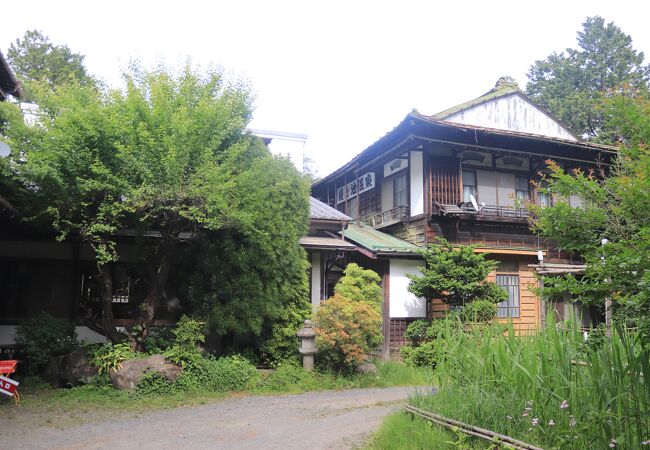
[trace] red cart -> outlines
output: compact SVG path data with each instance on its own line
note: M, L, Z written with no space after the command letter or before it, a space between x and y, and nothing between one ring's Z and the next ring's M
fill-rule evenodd
M16 372L16 368L19 361L15 360L0 360L0 393L13 397L17 405L20 401L20 397L19 393L17 389L19 383L9 377L12 373Z

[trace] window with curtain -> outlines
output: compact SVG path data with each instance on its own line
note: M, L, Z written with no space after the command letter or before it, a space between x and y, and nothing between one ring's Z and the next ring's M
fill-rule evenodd
M477 181L476 172L472 171L462 171L463 197L463 202L470 202L470 196L477 197Z
M525 202L529 200L529 177L516 176L515 181L515 189L516 199L522 202Z
M497 304L497 317L502 318L515 318L520 316L520 299L519 276L510 274L497 274L496 279L496 284L504 289L508 295L508 299Z
M408 205L407 198L407 186L406 173L395 176L393 179L393 207L406 206Z

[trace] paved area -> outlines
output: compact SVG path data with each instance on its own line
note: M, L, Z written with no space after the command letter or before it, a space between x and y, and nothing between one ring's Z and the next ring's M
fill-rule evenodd
M4 449L183 449L350 449L362 444L369 434L377 428L384 416L396 409L407 400L412 388L388 388L383 389L360 389L318 392L283 396L255 396L229 400L204 406L151 412L138 417L124 418L59 429L40 427L2 436L1 444Z

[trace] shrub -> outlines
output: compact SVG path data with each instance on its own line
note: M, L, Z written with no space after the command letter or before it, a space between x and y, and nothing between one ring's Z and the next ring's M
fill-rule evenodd
M306 372L302 367L297 364L291 363L282 363L267 378L262 381L261 387L272 391L283 392L295 390L314 390L319 388L319 384L317 380L314 372Z
M261 346L262 361L270 367L276 367L285 362L296 361L299 355L298 350L300 345L300 341L296 334L298 330L302 327L305 319L308 318L311 312L311 304L303 298L290 303L282 312L281 316L277 322L273 324L271 337Z
M205 390L223 392L244 390L252 387L259 378L259 375L255 367L246 359L236 355L215 359L211 357L205 358L199 355L192 358L186 365L183 371L175 383L175 389L182 391Z
M354 263L349 263L344 271L344 276L339 280L334 289L335 293L354 301L365 301L378 311L381 311L383 299L381 285L380 287L381 279L377 273L369 269L365 269Z
M408 325L405 332L405 337L409 342L411 346L417 346L426 339L427 335L427 331L430 325L429 321L423 320L415 320Z
M162 374L155 372L150 372L143 375L136 388L136 392L139 394L148 395L152 394L161 395L167 395L173 392L173 383Z
M131 359L136 357L136 353L132 349L130 345L126 343L117 343L119 344L106 343L97 350L91 360L92 364L97 367L100 374L107 374L111 371L116 371L121 367L121 363L126 360Z
M334 296L322 303L316 315L316 321L317 345L319 350L318 357L323 363L333 369L350 371L358 364L364 361L366 354L377 347L382 341L380 313L366 302L347 299L339 294L335 294Z
M160 354L172 347L176 340L171 327L156 327L151 330L144 342L146 351L151 354Z
M29 366L30 373L37 373L44 367L51 357L68 353L77 348L79 344L73 323L66 320L57 319L48 314L43 312L38 316L28 320L24 323L18 326L16 336L16 343L24 347L28 356Z
M435 368L443 355L446 347L446 340L441 339L425 342L416 347L410 346L405 346L401 348L401 354L405 364L412 367L424 367Z
M201 352L198 345L205 342L205 324L201 322L183 315L178 322L176 327L170 331L175 337L175 343L166 350L163 354L167 360L184 367L189 363L201 357Z
M463 322L467 322L484 323L489 322L495 318L497 313L497 307L495 303L487 300L475 300L468 303L463 306L461 312L461 317Z

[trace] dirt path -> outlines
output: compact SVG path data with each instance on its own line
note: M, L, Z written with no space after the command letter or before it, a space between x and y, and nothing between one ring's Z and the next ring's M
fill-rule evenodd
M2 447L9 449L173 449L182 448L241 449L346 449L359 445L380 423L383 417L395 409L408 398L412 388L387 388L316 392L284 396L255 396L229 400L201 407L183 408L153 412L136 417L124 418L60 429L41 427L30 429L0 429Z

